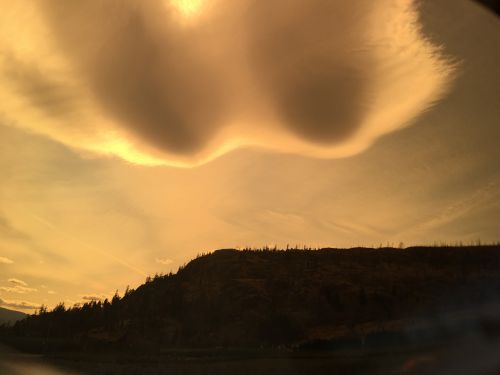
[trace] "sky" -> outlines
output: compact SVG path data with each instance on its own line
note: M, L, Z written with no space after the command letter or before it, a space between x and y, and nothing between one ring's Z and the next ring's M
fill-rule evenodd
M500 64L500 21L490 12L467 0L425 0L416 4L411 0L349 1L304 0L244 1L171 0L125 1L0 0L0 135L0 306L31 312L43 303L51 307L61 300L68 305L113 295L115 291L137 286L153 273L174 271L197 254L222 248L299 245L339 247L498 241L500 212L499 128Z

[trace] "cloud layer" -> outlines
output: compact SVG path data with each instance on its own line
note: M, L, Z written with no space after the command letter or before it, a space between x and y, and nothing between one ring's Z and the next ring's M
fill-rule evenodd
M409 0L351 1L301 0L190 2L155 0L145 2L101 0L92 1L22 0L11 2L0 0L2 7L0 38L1 99L5 116L11 123L45 135L83 151L116 156L138 164L192 165L204 162L237 147L251 145L281 151L328 157L347 156L363 150L381 135L405 125L442 95L450 76L450 66L439 56L438 49L421 35L415 4ZM27 25L20 32L18 24Z
M28 286L28 284L22 280L14 278L10 278L9 280L8 278L8 282L17 286L21 286L24 287Z
M18 286L10 287L0 287L0 291L8 292L13 293L23 294L37 291L37 289L23 286L17 285Z
M0 306L2 306L10 308L26 310L31 310L38 309L41 305L33 302L18 300L7 300L0 298Z
M10 259L5 257L0 257L0 264L11 264L15 263Z
M11 293L22 294L37 292L38 290L34 288L29 287L27 283L24 281L19 279L13 278L11 278L7 281L14 286L0 286L0 291Z

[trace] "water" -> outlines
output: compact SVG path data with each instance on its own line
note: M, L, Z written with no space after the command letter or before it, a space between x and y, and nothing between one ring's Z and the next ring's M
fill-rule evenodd
M20 353L0 344L0 374L5 375L82 375L82 374L75 372L58 369L43 362L43 358L40 356Z
M155 375L159 374L178 375L307 375L316 375L337 373L380 374L400 373L409 374L454 374L458 375L479 374L500 374L500 341L486 343L470 337L459 343L421 350L372 352L371 355L349 354L324 357L320 356L293 358L251 358L212 360L185 358L181 360L147 361L124 357L113 360L103 361L101 357L97 360L82 361L77 359L54 362L58 365L50 364L41 356L21 353L0 345L0 375Z

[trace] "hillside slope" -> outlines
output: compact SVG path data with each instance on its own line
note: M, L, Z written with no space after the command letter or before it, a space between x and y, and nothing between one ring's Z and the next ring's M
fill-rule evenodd
M373 338L416 337L422 332L429 337L431 321L447 321L447 326L477 326L477 312L493 308L500 300L500 246L482 247L385 249L368 249L300 251L250 251L220 250L192 261L173 275L155 277L120 299L117 295L112 301L90 303L66 311L61 305L52 312L34 316L16 324L13 332L18 336L65 338L77 343L133 348L188 347L254 347L288 345L297 346L313 345L319 341L335 343L356 340L364 342Z
M24 319L27 315L24 313L7 309L0 307L0 325L7 323L14 323L19 320Z

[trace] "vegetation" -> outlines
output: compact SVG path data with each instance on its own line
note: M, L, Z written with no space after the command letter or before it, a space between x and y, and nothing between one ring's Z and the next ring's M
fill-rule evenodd
M326 249L307 251L294 249L236 250L222 250L200 256L181 268L176 274L156 275L135 290L127 289L122 298L117 293L111 300L95 301L67 308L62 303L50 311L45 308L10 327L0 330L4 340L19 346L37 343L32 350L69 350L82 351L102 348L151 352L176 348L273 348L280 347L309 349L355 345L378 345L382 343L397 343L420 337L429 337L430 323L434 318L464 321L464 312L486 308L500 300L500 246L469 246L465 247L417 247L402 249L387 248L373 249L359 248L346 250Z

